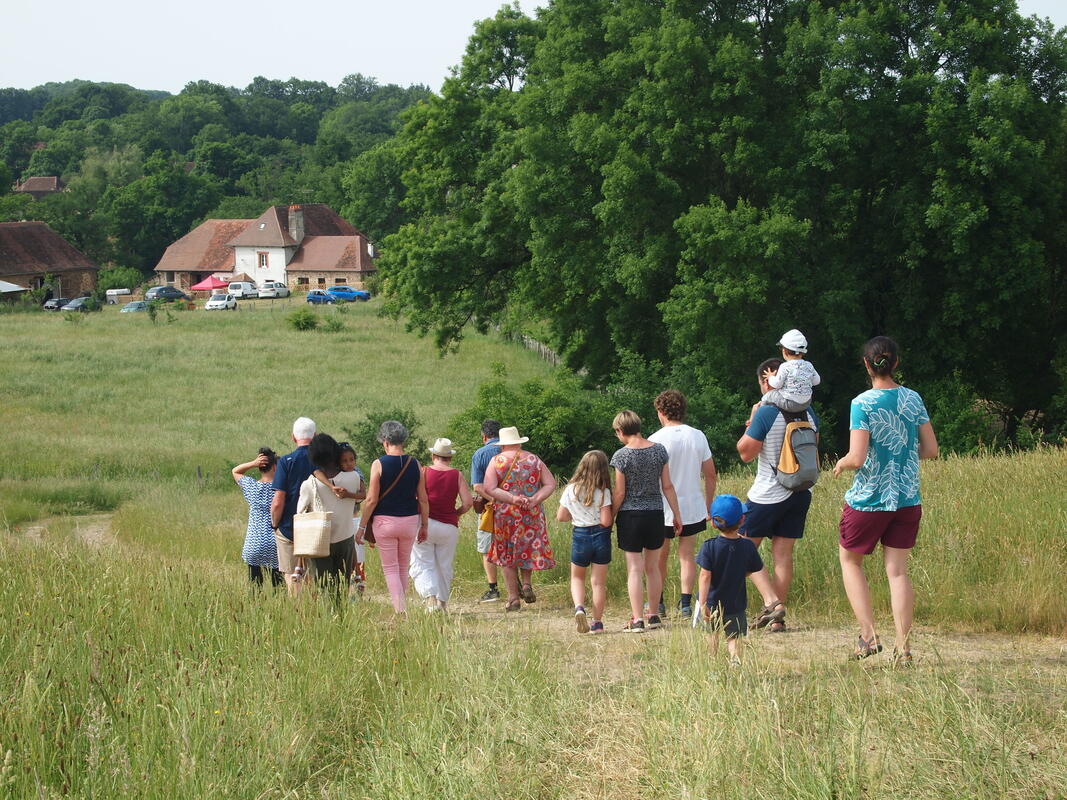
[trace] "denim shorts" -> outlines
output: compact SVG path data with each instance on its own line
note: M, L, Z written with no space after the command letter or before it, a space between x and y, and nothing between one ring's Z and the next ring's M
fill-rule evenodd
M587 567L591 564L609 564L611 560L611 529L600 526L579 527L575 526L572 532L572 542L571 563L580 567Z

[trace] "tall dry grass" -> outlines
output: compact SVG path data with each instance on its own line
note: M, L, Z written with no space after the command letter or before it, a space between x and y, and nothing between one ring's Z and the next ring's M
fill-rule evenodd
M1067 508L1058 489L1067 461L1059 449L981 459L945 459L922 467L926 514L914 560L921 658L908 672L844 660L851 623L836 564L836 524L846 483L824 475L816 489L807 534L799 546L788 637L753 638L740 670L709 658L704 639L680 624L658 634L577 638L567 626L568 527L552 523L559 568L537 576L540 614L508 615L472 606L446 619L415 614L399 622L380 601L351 606L250 591L238 556L247 512L226 471L264 442L282 449L289 418L307 412L334 431L368 407L402 398L425 417L430 436L467 398L493 360L506 360L517 377L544 369L521 352L485 339L448 359L356 306L340 335L286 333L280 315L183 315L170 326L104 313L75 328L45 315L0 317L4 459L0 463L0 550L5 578L0 584L0 793L14 797L639 798L1059 798L1067 784L1064 646L1061 639L967 637L958 631L1063 634L1067 604L1057 587L1067 565ZM485 588L468 517L458 558L455 605L466 606ZM609 626L617 630L625 613L621 558L610 571ZM885 582L874 559L870 571L879 617L889 619ZM749 475L721 477L720 489L744 495ZM399 374L381 369L386 350L411 367ZM372 560L370 593L385 594ZM32 519L66 515L30 532Z

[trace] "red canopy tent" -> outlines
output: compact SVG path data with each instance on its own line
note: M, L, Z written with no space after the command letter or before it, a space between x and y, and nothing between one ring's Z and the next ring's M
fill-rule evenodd
M212 275L189 288L193 291L211 291L228 288L228 282L220 279Z

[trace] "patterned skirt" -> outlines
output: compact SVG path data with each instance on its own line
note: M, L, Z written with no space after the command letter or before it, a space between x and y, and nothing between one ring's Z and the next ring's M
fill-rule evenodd
M499 566L542 571L554 568L555 562L547 534L547 529L543 509L520 509L515 505L495 504L493 539L488 554L489 561Z

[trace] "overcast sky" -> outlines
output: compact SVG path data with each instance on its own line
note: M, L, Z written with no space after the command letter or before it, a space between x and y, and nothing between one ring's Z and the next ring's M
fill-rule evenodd
M378 79L380 83L426 84L437 91L451 66L458 64L475 21L493 15L504 0L256 0L187 0L181 3L158 3L141 0L34 0L5 3L1 18L7 31L0 53L0 86L28 88L47 82L74 79L128 83L139 88L179 92L186 82L199 79L243 88L257 75L280 79L295 77L337 85L345 75L358 72ZM1058 27L1067 26L1067 3L1062 0L1020 0L1022 13L1051 17ZM530 14L546 0L520 0L523 10Z

